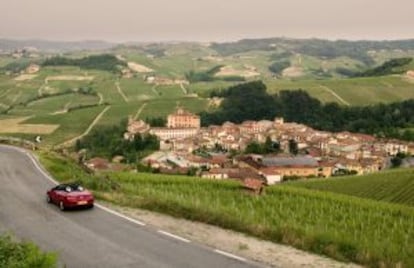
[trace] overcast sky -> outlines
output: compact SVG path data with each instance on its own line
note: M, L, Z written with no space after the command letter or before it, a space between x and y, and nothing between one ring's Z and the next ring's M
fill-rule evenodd
M209 0L0 0L0 37L25 39L30 38L56 40L86 40L97 39L120 42L125 41L172 41L177 40L200 41L225 41L258 37L313 37L335 39L387 39L414 38L414 0L408 0Z

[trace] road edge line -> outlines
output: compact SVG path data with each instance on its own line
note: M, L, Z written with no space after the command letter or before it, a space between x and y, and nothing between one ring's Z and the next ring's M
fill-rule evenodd
M19 151L27 155L37 169L48 179L55 184L59 184L56 180L51 177L40 165L37 160L33 155L26 151L19 148L12 147ZM96 202L95 206L96 206L107 212L129 221L138 225L144 226L146 225L145 223L135 219L131 218L113 210L102 205Z
M217 249L214 249L214 253L215 252L219 254L223 255L230 258L238 260L239 261L246 262L248 261L244 258L230 253Z
M190 243L191 241L182 237L178 236L168 232L162 230L158 230L157 232L167 236L173 238L177 240L179 240L183 242Z

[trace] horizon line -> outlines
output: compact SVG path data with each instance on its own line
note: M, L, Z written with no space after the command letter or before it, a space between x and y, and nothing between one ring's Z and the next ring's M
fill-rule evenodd
M70 40L55 38L48 38L26 37L8 37L0 36L0 40L15 41L25 42L36 41L63 43L72 43L95 42L101 42L111 44L116 44L118 45L134 43L144 44L149 43L217 43L233 43L238 42L244 40L259 40L274 39L297 40L324 40L333 42L340 41L356 42L367 41L379 42L396 41L407 41L414 40L414 37L408 38L400 37L402 38L337 38L315 37L297 37L279 36L249 37L238 38L226 40L213 40L209 41L176 39L166 40L124 40L116 41L103 38L82 39L83 38L75 39L68 39Z

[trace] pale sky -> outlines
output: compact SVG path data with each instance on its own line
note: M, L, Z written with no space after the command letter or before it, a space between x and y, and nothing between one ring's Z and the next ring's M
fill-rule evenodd
M244 38L273 37L347 39L405 39L414 38L414 0L408 0L208 0L0 0L0 38L67 40L102 40L122 42L129 41L227 41Z

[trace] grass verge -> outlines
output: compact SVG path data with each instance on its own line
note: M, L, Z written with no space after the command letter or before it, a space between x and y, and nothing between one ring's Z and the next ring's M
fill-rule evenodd
M350 261L372 267L414 267L414 208L332 193L309 190L282 185L267 188L265 195L259 197L251 195L243 191L239 183L234 181L214 181L188 177L153 174L112 173L99 176L87 174L73 162L55 155L44 153L40 155L42 163L56 179L63 181L79 180L87 187L93 190L98 199L109 201L117 205L147 209L191 220L203 222L238 231L264 239L293 246L297 248L331 257L346 262Z
M57 258L56 254L52 253L45 253L40 250L36 245L30 242L18 242L13 239L10 235L0 235L0 267L17 268L48 268L57 267Z

